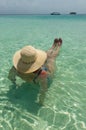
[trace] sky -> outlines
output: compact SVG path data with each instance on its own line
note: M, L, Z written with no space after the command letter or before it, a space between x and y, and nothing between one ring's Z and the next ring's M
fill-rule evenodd
M79 13L86 13L86 0L0 0L0 14L4 14L2 13L9 14L17 14L15 13L22 14L47 14L53 12L68 13L73 11Z

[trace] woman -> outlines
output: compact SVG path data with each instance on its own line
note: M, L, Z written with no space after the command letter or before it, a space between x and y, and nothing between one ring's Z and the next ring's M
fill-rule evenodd
M13 57L13 62L14 66L11 69L9 73L8 77L15 85L16 83L16 76L18 76L27 82L39 83L40 87L39 98L39 103L42 104L43 104L44 99L45 95L46 90L47 91L49 79L50 81L53 77L53 76L55 69L55 60L59 52L60 48L62 44L62 40L59 38L60 39L55 39L53 44L51 48L49 50L45 52L41 50L35 49L34 47L30 46L26 46L24 47L20 50L15 53Z

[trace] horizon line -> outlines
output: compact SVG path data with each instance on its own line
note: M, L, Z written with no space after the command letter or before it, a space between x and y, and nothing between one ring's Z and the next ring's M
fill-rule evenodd
M72 13L75 13L77 15L82 14L86 14L86 12L80 12L74 11L66 12L54 11L50 12L52 11L48 12L44 12L46 13L41 12L37 13L36 11L35 13L33 12L34 13L28 12L4 12L0 11L0 15L51 15L52 13L58 13L56 15L60 14L61 15L68 15ZM54 14L54 15L55 15L56 14Z

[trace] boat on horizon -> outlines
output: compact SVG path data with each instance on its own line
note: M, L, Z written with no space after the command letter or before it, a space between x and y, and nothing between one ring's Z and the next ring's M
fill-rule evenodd
M62 15L58 12L52 12L51 15Z

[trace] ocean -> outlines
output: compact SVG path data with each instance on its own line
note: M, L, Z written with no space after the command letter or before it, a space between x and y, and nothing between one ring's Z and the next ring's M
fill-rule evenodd
M0 130L86 130L86 15L0 15ZM26 45L31 45L39 49L48 50L52 46L54 38L59 38L62 37L63 43L60 52L56 60L56 67L57 67L53 81L48 89L43 106L38 105L35 101L36 100L39 89L37 85L29 84L17 77L17 83L19 87L14 86L10 80L9 82L8 75L9 71L13 64L12 59L14 53L21 48Z

